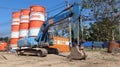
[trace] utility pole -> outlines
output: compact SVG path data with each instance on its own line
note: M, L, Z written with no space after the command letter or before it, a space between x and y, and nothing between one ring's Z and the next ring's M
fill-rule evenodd
M84 48L84 33L83 35L84 29L82 19L82 13L80 16L79 22L78 22L80 26L81 24L81 31L82 35L81 42L82 40L81 48ZM79 28L79 30L80 30L80 29Z
M82 19L82 13L80 17L81 28L82 36L82 41L84 38L83 31L84 31Z
M78 26L77 24L78 28L78 32L77 43L79 46L80 37L79 39L80 34L79 36L80 32L80 22L81 16L78 21Z
M69 44L71 48L72 46L72 39L71 26L71 21L70 23L71 18L70 17L67 19L69 23ZM71 1L67 0L69 1L66 1L67 7L70 7L70 3L69 2Z
M120 39L120 18L119 20L119 41Z

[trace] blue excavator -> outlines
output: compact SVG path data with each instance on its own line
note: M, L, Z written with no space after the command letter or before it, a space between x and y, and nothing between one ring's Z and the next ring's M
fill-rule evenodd
M48 18L47 19L42 26L42 27L39 32L38 36L36 38L34 37L28 37L22 38L22 39L18 41L18 47L20 48L16 49L16 53L19 55L21 55L26 52L27 53L34 53L39 56L43 57L47 56L48 53L52 52L56 54L59 54L59 49L56 48L55 50L55 48L53 49L48 46L52 46L54 41L53 38L49 37L52 36L52 32L48 31L50 27L54 25L59 23L61 21L68 18L72 18L72 22L71 23L73 24L72 28L74 36L73 34L72 38L73 37L74 46L73 46L74 48L76 44L78 47L77 41L79 40L77 40L79 36L78 29L79 31L79 25L78 23L80 22L81 10L82 8L80 4L76 3L75 3L71 5L60 12L52 17ZM74 51L74 49L71 49L71 53L70 53L69 57L74 58L76 58L71 56L74 56L75 53L78 53L75 55L78 55L78 57L83 58L85 58L85 54L83 50L83 49L76 47ZM48 24L49 20L52 20L52 23L50 24Z

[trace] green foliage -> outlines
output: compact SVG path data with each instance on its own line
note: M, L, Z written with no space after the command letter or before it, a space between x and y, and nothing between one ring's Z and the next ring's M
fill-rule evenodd
M3 41L9 43L10 41L11 40L7 37L2 37L1 36L0 41Z
M93 11L93 15L96 22L93 24L89 24L92 26L88 29L85 29L84 32L84 38L85 40L94 41L111 41L113 37L112 34L113 36L113 31L114 33L115 40L117 40L119 39L118 33L119 35L118 30L118 23L120 22L118 22L120 18L120 16L115 16L112 14L118 13L118 8L116 8L116 5L117 1L115 0L83 0L83 2L82 6L85 8L91 9Z
M114 20L115 21L112 21L106 18L107 19L102 19L104 20L100 22L96 22L93 24L91 24L91 26L88 31L89 31L90 38L89 36L88 40L97 41L111 41L112 39L112 31L114 31L115 35L114 33L115 37L115 40L118 40L118 33L119 35L118 30L118 22Z

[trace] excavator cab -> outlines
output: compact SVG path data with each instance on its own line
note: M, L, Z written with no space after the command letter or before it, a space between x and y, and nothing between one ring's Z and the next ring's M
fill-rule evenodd
M47 41L49 44L49 46L53 46L54 41L53 36L54 38L54 35L52 31L48 30L48 36L47 40L49 41Z

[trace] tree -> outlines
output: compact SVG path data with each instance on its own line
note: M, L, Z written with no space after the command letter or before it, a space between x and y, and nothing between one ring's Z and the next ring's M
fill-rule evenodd
M2 37L1 36L0 41L3 41L9 43L10 40L9 37Z
M120 1L118 0L83 0L83 7L85 7L91 9L91 10L93 13L95 24L91 24L91 25L90 29L83 31L85 32L84 37L84 38L88 40L99 41L99 40L104 41L108 41L112 40L112 34L115 33L115 39L118 40L118 23L120 16L120 12L118 12L118 9L116 5L119 4L120 4ZM86 32L88 32L87 34L86 36Z
M93 41L111 41L112 39L112 32L114 29L115 35L115 39L118 40L118 35L117 37L118 33L118 22L116 21L112 21L108 19L103 19L103 21L99 22L95 22L93 25L92 23L90 29L89 27L89 31L90 35L89 33L90 37L89 36L88 40L91 39ZM114 23L113 24L113 22L114 22Z

